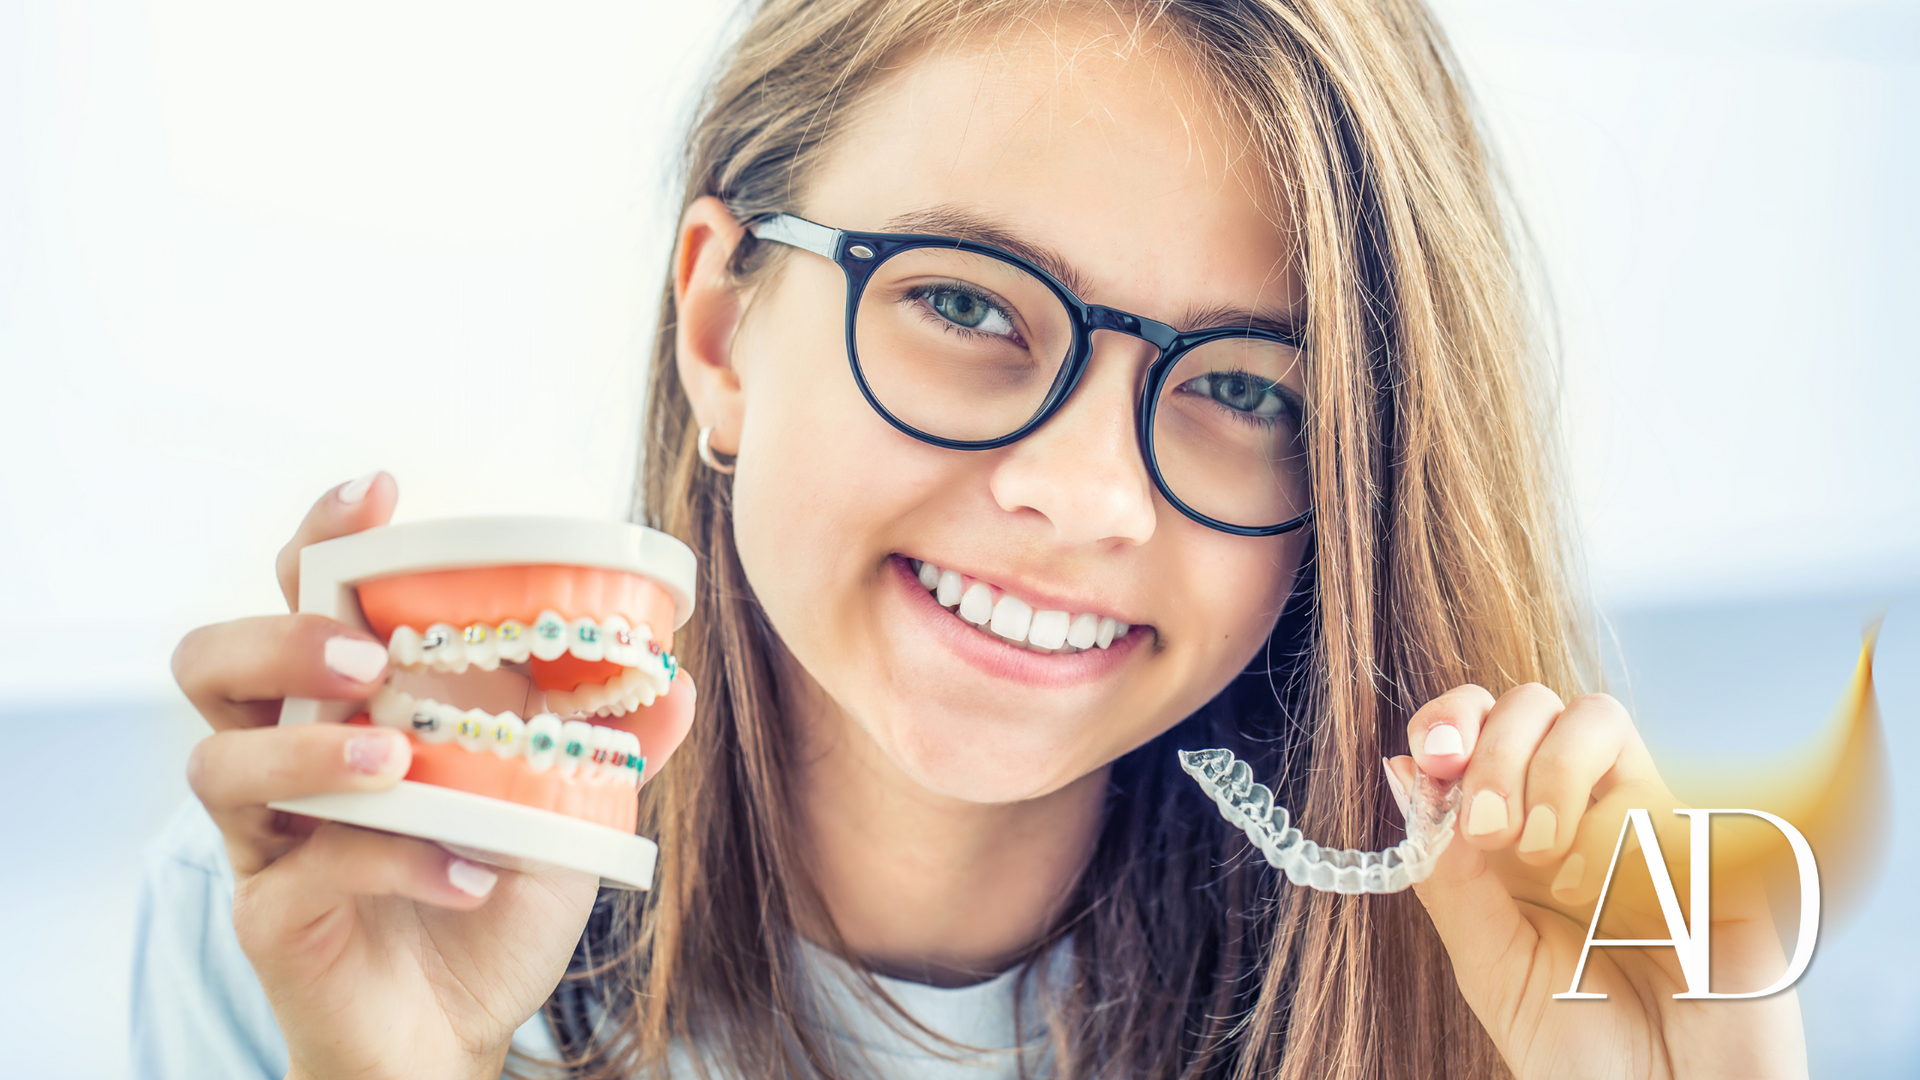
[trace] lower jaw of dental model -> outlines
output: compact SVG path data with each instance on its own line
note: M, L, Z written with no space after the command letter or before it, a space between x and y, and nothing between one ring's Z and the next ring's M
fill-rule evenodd
M356 592L369 626L388 644L391 678L370 700L366 721L406 732L413 743L413 762L406 779L510 801L633 832L637 816L637 791L647 763L639 736L632 728L672 689L678 669L669 637L653 629L673 626L673 600L646 578L618 571L562 566L500 566L397 575L360 583Z
M1243 831L1271 865L1283 871L1293 884L1343 894L1399 892L1428 878L1451 839L1460 790L1456 783L1437 781L1417 771L1405 840L1382 852L1321 848L1290 825L1288 810L1275 804L1270 788L1252 781L1251 768L1225 748L1179 752L1180 765L1213 798L1225 820Z
M1070 654L1096 648L1104 650L1130 632L1130 625L1092 613L1076 613L1048 610L1036 611L1032 605L991 585L913 558L907 561L922 586L934 595L938 603L954 612L965 622L1007 644L1046 654Z

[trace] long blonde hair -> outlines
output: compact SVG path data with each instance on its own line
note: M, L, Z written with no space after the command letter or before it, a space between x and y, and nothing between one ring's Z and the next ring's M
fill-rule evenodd
M1176 768L1175 747L1228 746L1257 765L1306 832L1324 844L1378 849L1399 837L1379 758L1405 751L1405 723L1419 704L1466 681L1498 690L1530 680L1573 693L1590 673L1553 498L1551 448L1510 216L1447 42L1419 0L1107 0L1079 6L1123 14L1182 50L1266 163L1276 205L1288 207L1309 298L1308 436L1317 522L1296 591L1263 655L1212 704L1117 762L1097 850L1060 922L1034 945L1034 956L1070 935L1076 978L1051 1025L1052 1071L1063 1077L1460 1077L1504 1074L1499 1058L1461 998L1430 922L1412 895L1338 896L1290 887L1260 860ZM796 735L778 707L773 637L734 550L728 479L697 464L691 411L675 371L675 312L669 286L654 347L639 517L691 544L704 563L698 612L677 640L702 689L699 719L671 765L643 791L640 832L659 838L662 859L653 893L605 897L547 1014L578 1076L628 1076L662 1067L675 1041L746 1076L845 1075L852 1071L818 1023L796 949L797 927L831 927L803 857L786 777ZM1072 0L766 0L722 64L688 139L685 199L716 195L744 222L793 208L852 108L907 50L976 39ZM733 267L743 283L768 270L764 246L744 242Z

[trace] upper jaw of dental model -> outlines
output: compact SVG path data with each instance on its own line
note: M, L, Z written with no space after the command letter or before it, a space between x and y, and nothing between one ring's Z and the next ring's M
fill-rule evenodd
M1036 611L1032 605L1007 592L922 560L908 559L921 584L931 592L942 606L955 610L961 619L1014 645L1041 653L1074 653L1093 648L1105 649L1130 631L1130 625L1095 613L1075 613L1053 610Z
M1438 781L1417 772L1407 838L1383 852L1321 848L1290 825L1287 809L1275 805L1270 788L1252 781L1250 767L1224 748L1178 753L1181 766L1214 800L1224 818L1245 832L1270 865L1285 872L1290 882L1323 891L1349 894L1398 892L1428 878L1451 839L1460 790L1456 783Z
M522 663L530 660L553 661L567 655L581 661L612 663L628 670L601 687L577 687L576 692L607 689L591 703L566 710L590 712L631 700L638 705L649 705L672 684L678 661L656 643L650 626L633 627L618 613L599 621L585 617L567 620L552 610L543 611L530 626L509 618L494 625L476 622L462 628L443 622L432 623L423 632L406 625L395 626L388 643L390 660L395 667L461 674L471 666L491 672L502 663Z

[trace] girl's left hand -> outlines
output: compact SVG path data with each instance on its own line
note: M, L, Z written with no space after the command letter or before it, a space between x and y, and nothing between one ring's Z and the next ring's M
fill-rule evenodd
M1804 1077L1807 1073L1804 1034L1794 991L1748 1000L1673 1000L1688 989L1672 947L1600 947L1590 950L1579 990L1607 994L1607 1000L1553 1000L1568 991L1627 809L1648 809L1685 912L1687 819L1671 813L1676 806L1626 711L1612 697L1591 694L1566 703L1545 687L1529 683L1495 698L1480 686L1461 686L1425 705L1408 723L1413 754L1387 763L1402 791L1412 790L1414 762L1429 776L1462 782L1457 834L1427 881L1415 887L1450 956L1459 988L1517 1077ZM1760 882L1732 875L1712 883L1711 951L1717 992L1739 992L1771 985L1787 964ZM1670 935L1658 908L1623 895L1622 883L1643 857L1631 842L1622 853L1602 924L1603 936L1666 940Z

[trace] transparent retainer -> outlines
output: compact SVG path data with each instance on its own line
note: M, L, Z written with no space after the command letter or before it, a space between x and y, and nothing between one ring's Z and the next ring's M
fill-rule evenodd
M1225 748L1178 752L1181 767L1213 798L1225 820L1244 831L1269 864L1284 872L1290 882L1323 891L1347 894L1399 892L1429 877L1452 836L1459 798L1458 784L1436 780L1417 771L1405 840L1382 852L1322 848L1291 825L1288 810L1275 804L1271 789L1253 781L1250 767Z

